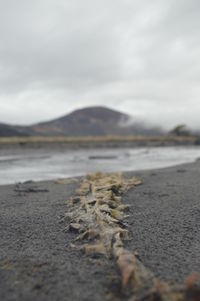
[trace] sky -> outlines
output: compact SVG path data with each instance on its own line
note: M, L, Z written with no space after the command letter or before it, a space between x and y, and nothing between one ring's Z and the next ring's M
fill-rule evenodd
M28 124L51 119L83 107L97 105L106 106L132 115L134 119L161 125L166 128L170 128L180 123L184 123L191 127L200 128L200 0L74 0L0 0L0 122L16 124Z

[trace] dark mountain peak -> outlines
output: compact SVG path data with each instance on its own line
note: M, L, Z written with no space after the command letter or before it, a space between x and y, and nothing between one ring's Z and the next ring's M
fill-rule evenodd
M34 132L36 131L41 134L48 135L48 133L60 135L85 136L103 136L108 134L111 128L117 128L122 120L126 120L130 117L125 114L119 112L102 106L95 106L91 107L88 107L81 109L76 110L69 114L65 115L62 117L51 121L38 124L33 126L32 128Z
M89 136L132 135L156 135L160 133L159 129L150 127L146 127L145 124L141 123L135 122L132 117L128 115L112 109L102 106L95 106L91 107L88 107L81 109L76 110L69 114L53 120L51 121L36 124L32 126L24 127L14 127L4 130L3 128L2 132L5 132L10 135L15 135L15 132L11 132L17 130L19 135L44 136Z
M64 116L61 118L59 118L59 120L70 119L77 120L75 121L82 120L88 120L92 119L98 121L106 121L110 120L114 121L115 120L116 122L122 119L128 118L128 115L125 114L115 110L102 106L91 106L93 107L88 107L81 109L76 110L69 114Z

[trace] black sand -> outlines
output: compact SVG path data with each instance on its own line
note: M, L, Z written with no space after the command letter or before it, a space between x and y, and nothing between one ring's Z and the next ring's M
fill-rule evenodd
M65 231L66 223L61 223L61 217L66 211L66 201L73 194L80 183L58 184L51 182L23 184L19 187L13 186L0 186L0 300L106 300L108 292L114 290L119 282L118 272L112 260L102 258L92 259L87 257L79 251L74 250L70 245L76 236ZM172 282L176 281L181 282L193 271L200 272L200 188L199 184L200 174L200 162L166 169L131 173L140 177L144 180L144 184L131 190L124 195L124 203L131 204L130 216L127 220L132 237L126 246L132 250L138 250L143 263L162 279Z

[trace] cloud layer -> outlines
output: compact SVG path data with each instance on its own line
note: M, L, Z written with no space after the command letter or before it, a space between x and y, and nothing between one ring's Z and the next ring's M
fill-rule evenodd
M200 55L200 0L100 0L78 0L74 1L66 0L10 0L0 1L0 122L23 123L30 123L62 115L74 109L90 105L105 105L131 114L138 118L146 120L169 128L178 123L186 123L191 126L200 128Z

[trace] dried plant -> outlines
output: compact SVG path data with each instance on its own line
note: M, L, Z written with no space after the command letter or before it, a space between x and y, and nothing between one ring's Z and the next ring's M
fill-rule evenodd
M124 243L129 237L129 232L126 224L124 220L126 216L126 212L129 206L122 204L122 196L124 192L139 185L143 182L135 177L131 178L125 178L122 173L105 174L99 173L86 176L83 180L80 187L77 191L77 196L73 197L69 200L69 206L67 216L71 219L67 229L72 230L77 232L76 242L80 241L79 248L83 249L86 254L90 256L100 254L104 256L114 258L121 274L121 282L122 290L126 290L127 286L131 288L132 296L130 300L149 301L159 300L168 301L200 301L200 288L196 285L197 275L193 276L188 279L187 283L181 286L171 286L154 277L153 273L147 269L145 267L136 254L129 251L124 247Z

